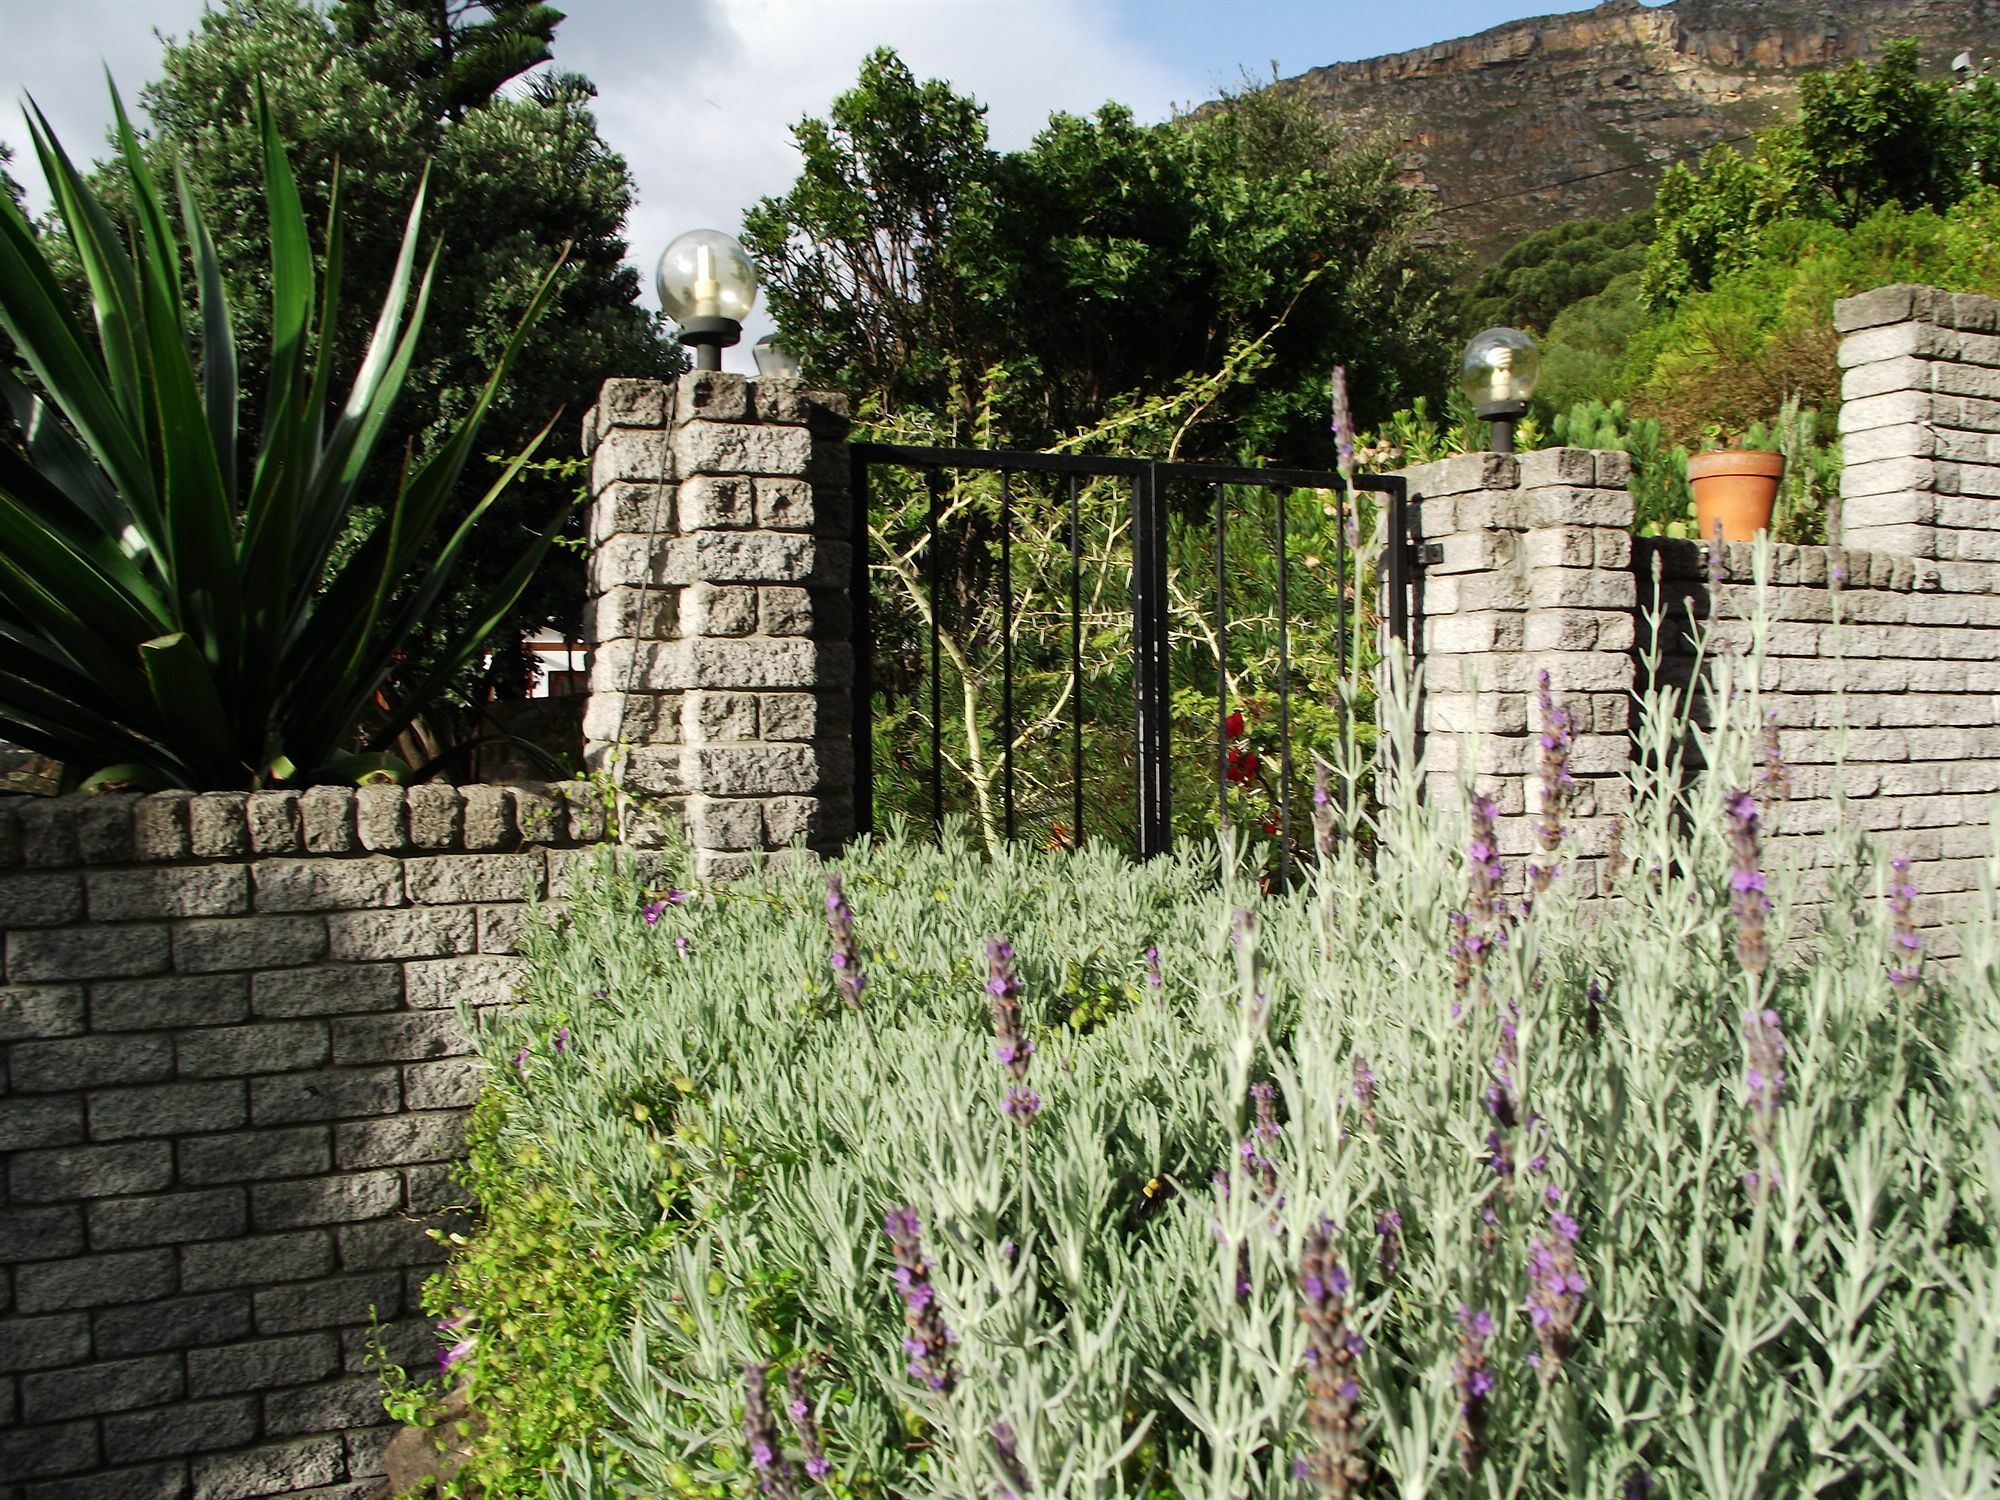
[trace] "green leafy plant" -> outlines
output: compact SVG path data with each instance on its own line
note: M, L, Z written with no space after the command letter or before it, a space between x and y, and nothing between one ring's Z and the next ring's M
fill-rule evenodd
M431 670L413 684L393 681L398 658L421 632L479 518L532 456L540 436L513 459L433 552L446 504L523 337L546 303L554 272L544 277L468 412L432 449L407 454L381 523L338 546L415 353L441 252L434 247L412 291L425 195L419 186L380 316L345 401L334 407L342 257L340 186L336 171L319 278L297 190L269 110L259 106L270 227L271 349L261 432L252 447L240 431L237 347L213 240L184 181L178 183L178 230L120 103L116 128L133 204L129 242L35 111L29 126L74 252L88 280L95 338L78 321L30 224L12 202L0 201L0 320L34 382L0 375L15 427L0 447L0 735L80 769L114 768L125 781L211 790L354 775L351 751L385 746L475 652L533 575L555 529L532 544L458 630L430 654ZM421 557L431 571L398 595Z

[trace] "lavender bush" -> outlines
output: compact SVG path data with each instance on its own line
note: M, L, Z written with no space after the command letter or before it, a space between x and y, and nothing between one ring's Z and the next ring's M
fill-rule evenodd
M1908 880L1855 841L1817 854L1849 871L1836 899L1807 913L1765 839L1785 814L1766 774L1755 650L1710 662L1703 724L1665 697L1648 704L1607 910L1586 914L1564 825L1566 718L1547 701L1533 875L1500 855L1484 798L1420 805L1416 766L1390 766L1376 813L1343 801L1355 768L1334 767L1322 862L1309 890L1268 898L1213 853L1134 868L1112 852L983 854L889 837L843 859L834 900L821 870L790 866L641 917L648 892L601 870L532 946L531 1005L487 1034L490 1119L523 1191L563 1196L578 1230L550 1255L639 1258L628 1334L610 1349L603 1426L552 1464L550 1495L1310 1495L1626 1496L1981 1495L2000 1487L2000 851L1954 966L1923 962ZM1409 745L1410 692L1399 671L1383 706L1390 742ZM504 1334L486 1327L470 1356L474 1397Z

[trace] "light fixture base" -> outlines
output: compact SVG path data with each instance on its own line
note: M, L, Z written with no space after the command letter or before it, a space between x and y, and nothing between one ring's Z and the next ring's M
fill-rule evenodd
M1504 454L1514 453L1514 435L1516 424L1528 411L1529 403L1523 400L1481 402L1474 409L1476 418L1491 424L1492 452Z
M717 316L692 316L681 322L678 335L679 342L693 351L695 370L717 371L721 370L721 350L740 342L741 324L738 320Z

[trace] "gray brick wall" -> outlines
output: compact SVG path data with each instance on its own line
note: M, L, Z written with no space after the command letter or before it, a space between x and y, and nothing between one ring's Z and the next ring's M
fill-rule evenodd
M578 787L436 787L0 801L0 1500L109 1496L364 1496L379 1486L387 1427L364 1348L372 1315L394 1349L428 1357L417 1291L443 1251L426 1231L452 1223L450 1166L464 1151L464 1114L479 1080L455 1003L506 1004L528 899L559 900L573 859L605 831L598 791Z

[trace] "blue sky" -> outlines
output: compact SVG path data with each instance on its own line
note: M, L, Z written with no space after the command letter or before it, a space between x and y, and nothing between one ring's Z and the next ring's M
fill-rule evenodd
M787 128L852 82L861 58L876 45L893 45L919 74L944 78L988 105L992 139L1001 148L1023 145L1053 109L1087 111L1112 98L1153 120L1276 63L1281 75L1467 35L1508 20L1560 9L1538 0L925 0L556 0L569 16L556 36L556 63L595 80L602 131L632 166L639 198L627 227L634 262L646 270L672 235L699 224L733 231L744 206L787 187L796 168ZM159 33L182 37L198 24L203 0L0 0L0 138L17 146L15 171L43 207L17 103L31 91L74 155L96 154L109 114L102 73L108 65L129 99L158 71Z

